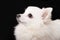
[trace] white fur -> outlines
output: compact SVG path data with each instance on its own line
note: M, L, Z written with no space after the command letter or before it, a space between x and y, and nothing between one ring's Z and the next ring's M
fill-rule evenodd
M53 21L50 19L51 17L52 8L50 7L46 8L42 8L42 9L37 7L31 6L30 6L25 10L24 14L18 14L22 16L18 18L17 19L17 20L19 24L15 27L14 34L16 38L16 40L60 40L60 20L55 20ZM33 16L33 18L29 18L28 15L30 12ZM21 21L21 22L20 23L20 21Z

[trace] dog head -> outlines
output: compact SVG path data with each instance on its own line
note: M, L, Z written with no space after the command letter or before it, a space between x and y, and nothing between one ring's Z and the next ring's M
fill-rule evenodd
M51 17L52 8L50 7L46 8L42 8L42 9L38 7L32 6L28 6L30 7L26 7L28 8L24 10L26 11L22 14L17 14L17 19L18 23L20 23L30 25L30 24L35 25L42 23L48 22L48 21Z

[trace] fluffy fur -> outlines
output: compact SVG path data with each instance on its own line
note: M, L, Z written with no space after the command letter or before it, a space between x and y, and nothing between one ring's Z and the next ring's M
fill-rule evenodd
M24 13L25 14L18 14L22 17L17 17L17 20L19 24L16 26L15 27L14 34L16 38L16 40L60 40L60 20L56 20L52 21L51 18L51 13L53 9L54 8L49 7L45 8L41 8L32 6L31 6L27 7L27 8ZM31 14L30 16L29 18L29 14ZM32 17L31 18L31 16L32 16Z

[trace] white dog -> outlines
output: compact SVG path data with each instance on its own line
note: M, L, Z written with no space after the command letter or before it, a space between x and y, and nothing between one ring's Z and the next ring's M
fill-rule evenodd
M15 27L14 36L15 34L16 40L60 40L60 20L58 20L52 21L51 18L51 13L53 9L54 8L49 7L45 8L41 8L43 9L37 7L31 6L30 6L25 10L24 14L18 14L17 16L17 20L19 24Z

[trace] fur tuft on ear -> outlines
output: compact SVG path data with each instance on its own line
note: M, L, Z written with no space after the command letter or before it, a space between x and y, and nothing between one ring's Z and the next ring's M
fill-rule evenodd
M53 8L51 7L47 7L49 8L42 8L42 18L45 23L50 21L51 17L51 15Z

